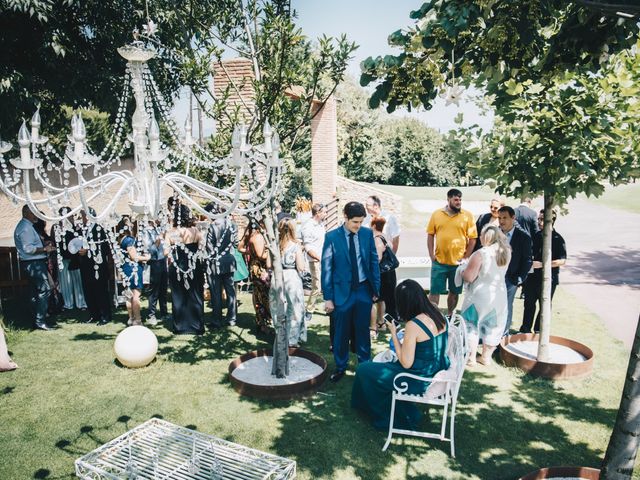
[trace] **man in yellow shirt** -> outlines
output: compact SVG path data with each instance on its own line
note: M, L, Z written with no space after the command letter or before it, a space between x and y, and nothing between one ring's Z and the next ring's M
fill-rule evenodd
M429 298L431 302L438 306L440 295L448 293L447 303L448 315L452 315L457 305L459 295L462 291L462 287L456 287L454 281L456 269L461 260L469 257L473 251L478 235L473 215L468 211L462 209L462 192L457 189L450 189L447 193L447 205L442 209L435 211L430 218L427 228L427 242L429 255L432 263L431 274L431 285Z

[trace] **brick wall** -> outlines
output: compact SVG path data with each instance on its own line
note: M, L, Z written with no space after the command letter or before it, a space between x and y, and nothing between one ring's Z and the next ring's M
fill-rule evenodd
M252 84L254 77L254 73L251 60L244 58L234 58L217 63L213 65L214 83L214 92L217 98L221 98L225 91L228 91L227 105L232 108L239 107L241 117L248 122L252 118L255 105L255 97Z
M331 96L312 120L311 124L312 146L312 194L314 203L327 203L336 195L337 181L337 159L338 155L337 140L337 115L335 98Z

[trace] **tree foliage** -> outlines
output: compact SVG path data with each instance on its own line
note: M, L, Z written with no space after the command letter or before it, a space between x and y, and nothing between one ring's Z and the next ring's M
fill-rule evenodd
M382 131L382 141L386 146L393 173L389 179L389 183L395 185L420 186L435 186L454 185L459 183L460 168L454 161L450 146L443 135L416 119L408 118L395 119L386 123Z
M598 71L602 60L611 54L632 47L639 28L635 20L606 16L579 3L561 0L541 0L532 2L527 0L498 1L494 0L432 0L424 3L421 8L409 14L417 23L409 29L396 31L389 36L389 44L401 48L401 54L374 58L370 57L362 62L361 85L379 81L369 103L375 108L383 102L391 112L402 104L410 108L421 104L427 109L431 108L436 95L452 83L475 86L494 96L492 104L497 108L511 100L524 81L536 79L536 83L544 83L567 71Z
M457 183L461 168L455 161L451 145L447 138L417 119L386 115L377 110L372 110L367 106L368 92L348 79L338 88L338 135L339 167L344 175L355 180L403 185L426 186L439 186Z

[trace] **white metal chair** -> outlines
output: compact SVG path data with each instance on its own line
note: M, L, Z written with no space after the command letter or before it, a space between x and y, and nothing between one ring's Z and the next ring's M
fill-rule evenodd
M384 452L388 447L394 434L399 434L438 439L442 441L449 441L451 445L451 456L455 458L454 428L456 407L458 394L469 352L466 337L466 324L460 315L454 315L448 327L448 354L451 364L448 370L439 372L432 378L423 377L408 373L399 373L394 379L394 391L392 395L390 422L387 440L382 449ZM394 418L396 401L405 401L443 407L440 433L431 433L394 428ZM431 383L425 392L419 395L407 394L408 384L406 378ZM449 437L446 436L446 428L449 415L450 428Z

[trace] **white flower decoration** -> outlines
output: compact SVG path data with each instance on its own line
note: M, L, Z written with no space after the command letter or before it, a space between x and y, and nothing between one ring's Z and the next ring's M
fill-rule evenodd
M450 106L448 105L454 104L458 106L464 90L460 85L454 84L445 90L440 93L440 97L445 100L445 106Z
M149 19L147 24L143 25L143 32L145 36L154 36L158 29L157 25L153 20Z

